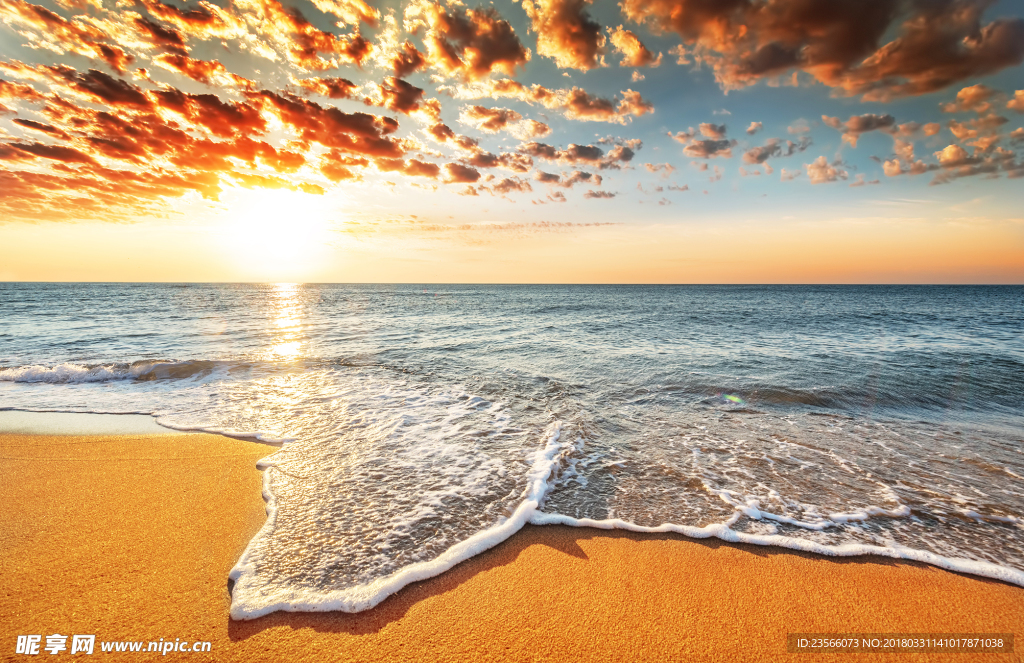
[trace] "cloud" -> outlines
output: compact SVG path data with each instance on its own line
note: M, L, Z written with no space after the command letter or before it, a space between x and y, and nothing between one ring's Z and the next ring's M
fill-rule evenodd
M373 160L376 167L380 172L399 172L408 176L425 177L432 179L436 179L440 173L440 167L435 164L414 159L407 160L399 159L384 159Z
M437 142L449 144L461 150L469 152L475 152L480 150L479 143L476 139L463 135L455 134L451 128L442 123L437 123L425 130L425 133Z
M96 165L96 161L90 156L70 147L50 145L34 142L32 143L7 143L2 146L5 151L0 159L11 160L27 159L37 157L70 163L79 163Z
M643 164L645 169L652 174L662 172L663 177L668 177L677 169L669 163L655 164L647 163Z
M10 82L0 79L0 100L20 100L32 102L43 101L45 97L33 87L30 85ZM9 112L14 112L0 104L0 113Z
M803 172L799 169L795 170L789 170L785 168L781 168L781 181L791 181L797 177L801 176Z
M554 59L558 67L587 70L604 65L603 58L606 41L599 24L591 18L586 9L591 0L523 0L522 5L531 22L532 29L537 35L537 51L540 55Z
M499 167L516 172L524 173L529 171L533 166L533 161L529 156L520 154L510 153L504 153L497 155L484 151L479 151L472 155L461 160L468 165L478 168L486 169Z
M718 140L724 138L726 134L726 125L717 125L710 123L700 123L699 128L700 132L704 137Z
M444 167L446 174L446 182L451 183L474 183L478 181L481 176L478 170L474 168L454 163L447 163Z
M641 97L640 93L629 89L621 92L622 99L617 103L613 100L593 95L575 86L569 89L550 89L537 84L528 87L512 79L496 79L446 89L455 99L508 98L533 104L538 103L549 109L560 111L566 117L573 120L613 122L624 124L633 116L641 116L655 111L653 105Z
M823 123L842 132L842 140L848 143L855 149L860 136L871 131L881 131L892 134L895 130L895 118L891 115L864 114L857 116L851 116L845 123L836 117L822 116Z
M603 183L603 178L597 174L577 170L567 175L560 175L548 173L541 171L535 171L534 180L545 184L557 186L564 188L572 188L577 184L581 183L599 187Z
M166 4L157 0L140 0L144 7L156 18L174 26L181 34L202 39L226 39L243 36L246 32L244 20L227 9L223 9L209 2L202 1L183 10L174 5Z
M933 153L938 160L940 165L944 167L952 167L977 163L976 159L971 158L967 151L959 145L952 144L940 151Z
M709 140L694 140L684 148L683 153L688 156L707 159L717 157L731 158L732 154L731 148L736 145L736 140Z
M20 118L16 118L11 121L16 125L46 134L58 139L69 140L71 137L65 132L57 127L30 120Z
M5 0L0 6L0 21L21 28L20 33L39 46L58 53L68 51L104 62L112 69L119 73L126 73L129 65L134 61L134 57L112 41L110 37L101 30L80 19L68 20L44 7L19 0Z
M847 179L848 173L834 164L830 164L825 156L819 156L815 161L810 164L805 164L806 170L812 184L819 184L837 181L839 179Z
M982 84L972 86L963 88L957 94L956 101L940 105L943 112L950 113L973 111L980 113L989 111L992 105L991 101L999 92Z
M799 119L787 128L788 133L795 135L799 135L809 133L811 129L807 120L803 119Z
M336 68L342 64L352 64L361 65L369 57L372 45L357 32L340 36L318 29L295 7L286 7L278 0L235 0L232 6L242 13L255 27L258 34L267 39L277 52L283 52L292 64L305 71L322 71Z
M550 125L530 119L526 119L512 127L511 133L521 139L527 139L540 138L549 135L551 131Z
M864 174L857 174L855 180L849 184L850 187L859 187L867 185L876 185L881 183L878 179L866 181Z
M184 55L187 51L184 35L176 29L162 26L142 16L135 14L132 18L132 23L142 38L154 46L172 53Z
M662 53L656 57L640 40L633 32L626 30L621 25L610 33L610 38L616 52L620 53L623 57L619 66L628 67L659 67L662 60Z
M782 147L777 139L770 139L766 145L752 148L746 151L743 156L743 162L750 164L761 164L771 157L780 155L782 152Z
M379 98L377 105L408 115L419 114L430 121L436 122L440 114L440 104L435 100L424 100L424 90L396 77L389 77L380 85L376 87L376 92Z
M507 129L512 125L522 120L522 116L514 110L502 108L487 108L480 106L467 106L462 109L459 120L466 124L470 124L481 130L492 133Z
M376 28L381 13L363 0L312 0L313 4L321 11L328 14L332 14L340 19L342 24L356 25L362 22Z
M403 43L400 51L394 54L390 63L396 77L403 78L419 70L426 68L429 64L424 54L419 51L411 42L407 41Z
M950 145L942 150L935 153L940 169L930 184L935 185L946 184L955 179L984 174L991 178L999 177L999 171L1005 171L1009 177L1019 177L1023 175L1021 167L1017 164L1015 152L998 147L993 149L989 155L985 156L971 155L959 145Z
M532 187L528 181L518 178L506 178L499 181L498 183L491 186L491 190L496 193L504 195L513 192L532 192Z
M410 32L425 29L423 40L426 47L426 59L430 66L446 76L457 76L467 80L479 80L497 71L511 76L530 59L530 51L523 46L512 27L493 8L481 9L465 9L457 5L450 5L446 8L428 0L414 0L405 9L405 29Z
M317 78L293 79L292 82L307 91L334 99L353 99L360 86L347 79L331 77Z
M591 190L584 193L584 198L589 199L609 199L613 198L618 194L611 192L599 190Z
M632 149L624 145L616 145L606 155L602 149L595 145L584 145L570 144L567 149L561 150L547 144L535 142L529 142L520 145L517 149L520 153L545 160L569 164L577 164L584 163L603 169L620 169L622 165L631 161L635 154Z
M219 78L230 80L231 76L224 65L216 61L207 61L194 59L185 55L170 53L165 53L153 59L153 63L170 71L175 71L204 84L211 85Z
M1024 19L997 19L985 25L981 19L991 0L948 0L908 3L897 0L865 0L861 2L835 2L831 0L729 0L713 3L702 0L624 0L621 7L627 18L658 31L678 33L687 47L676 52L711 67L722 89L735 89L800 70L843 95L860 95L866 100L879 101L936 91L967 78L985 75L1020 63L1024 57Z
M369 160L363 157L353 157L341 154L339 150L331 150L322 158L319 171L332 182L337 182L349 180L354 181L360 180L363 176L353 169L357 167L361 169L369 165Z
M763 128L762 122L751 122L749 126L745 132L749 135L754 135Z
M1019 113L1024 113L1024 90L1018 90L1014 93L1014 97L1007 102L1006 107L1008 109L1013 110Z

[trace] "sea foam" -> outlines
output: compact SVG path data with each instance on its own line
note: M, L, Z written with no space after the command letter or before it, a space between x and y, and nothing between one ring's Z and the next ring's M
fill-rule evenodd
M561 422L556 422L548 429L546 445L534 454L522 501L512 514L490 528L477 533L453 546L434 560L412 564L391 575L377 579L369 583L345 589L315 592L307 590L281 589L270 591L256 579L254 565L251 559L254 544L273 530L277 515L277 504L268 482L274 469L272 465L265 466L264 489L268 518L264 526L245 550L230 574L234 583L230 613L234 619L254 619L278 610L310 612L342 611L357 612L372 608L410 583L430 578L445 572L457 564L495 546L509 538L538 514L537 510L549 485L548 480L558 466L560 457L572 449L571 445L560 443Z

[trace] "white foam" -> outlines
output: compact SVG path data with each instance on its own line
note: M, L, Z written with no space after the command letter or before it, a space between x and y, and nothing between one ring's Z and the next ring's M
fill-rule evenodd
M882 546L859 544L828 545L781 535L759 535L737 532L728 526L741 511L737 510L733 518L725 524L712 524L702 527L668 524L651 527L641 526L619 519L596 520L590 519L578 519L562 515L537 512L530 518L530 525L565 525L577 527L589 527L606 530L617 529L645 533L676 533L695 539L717 538L728 542L779 547L835 557L845 557L873 555L925 563L947 570L995 579L1024 587L1024 571L1013 569L982 561L941 556L931 552L899 546Z
M101 366L91 367L68 363L64 363L51 367L32 365L0 369L0 381L32 383L46 383L63 384L100 382L133 377L128 369L120 369L110 366Z
M572 445L559 442L562 422L555 422L547 429L547 444L535 452L522 501L511 515L496 525L454 545L434 560L412 564L395 573L365 584L341 590L315 591L286 588L268 589L255 580L255 566L252 555L256 542L274 529L277 512L276 500L270 488L271 474L276 469L269 465L264 475L263 495L267 503L267 521L230 572L230 577L235 583L232 593L231 617L235 619L252 619L277 611L325 612L330 611L359 612L373 607L408 584L436 576L464 561L504 541L522 528L536 514L550 485L549 480L564 454L572 450Z

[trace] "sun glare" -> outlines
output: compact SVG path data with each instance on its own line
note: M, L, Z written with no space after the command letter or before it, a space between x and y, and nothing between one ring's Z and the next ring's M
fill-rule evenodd
M285 190L235 190L232 196L225 196L228 210L223 228L223 239L229 253L240 262L244 271L270 280L285 279L302 280L326 258L332 236L330 229L332 215L324 196Z

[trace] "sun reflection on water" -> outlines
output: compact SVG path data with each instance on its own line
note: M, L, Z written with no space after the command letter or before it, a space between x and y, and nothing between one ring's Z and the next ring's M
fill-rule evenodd
M304 342L302 306L300 296L300 285L293 283L279 283L274 285L271 294L271 302L274 307L274 323L277 328L273 344L268 351L271 356L281 359L293 359L301 356Z

